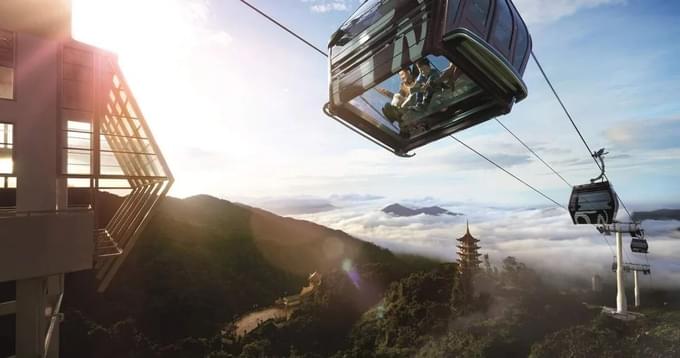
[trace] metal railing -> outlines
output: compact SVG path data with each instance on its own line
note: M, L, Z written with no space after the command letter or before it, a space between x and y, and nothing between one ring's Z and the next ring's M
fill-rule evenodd
M48 329L45 337L44 348L42 357L46 358L48 354L51 341L54 331L55 327L63 318L63 314L60 313L61 306L63 298L64 293L61 293L58 299L54 309L50 317L50 321Z
M0 218L15 217L28 217L35 216L58 215L64 215L77 213L88 212L93 212L93 208L89 207L87 208L73 208L54 210L35 210L27 211L5 210L0 210Z

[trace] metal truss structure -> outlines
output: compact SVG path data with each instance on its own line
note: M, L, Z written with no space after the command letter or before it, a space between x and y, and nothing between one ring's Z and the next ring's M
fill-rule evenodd
M123 202L107 223L98 222L95 234L95 266L99 292L106 289L134 245L139 235L150 219L150 215L159 202L167 193L173 182L172 174L117 63L117 58L113 55L83 44L73 42L63 46L62 83L62 116L63 146L61 161L68 191L68 206L91 205L97 210L97 198L100 192L105 191L124 196Z

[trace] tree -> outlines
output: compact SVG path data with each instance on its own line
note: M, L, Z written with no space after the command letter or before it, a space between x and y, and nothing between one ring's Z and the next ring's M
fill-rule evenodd
M483 261L486 273L489 275L491 275L493 274L493 270L490 261L489 256L488 254L484 254L483 257Z

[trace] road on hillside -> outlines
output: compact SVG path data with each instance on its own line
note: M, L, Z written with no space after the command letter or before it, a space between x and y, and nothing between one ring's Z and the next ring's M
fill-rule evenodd
M236 332L237 336L243 336L256 328L259 324L271 319L282 319L286 317L286 311L283 309L274 307L270 307L261 310L250 313L240 319L236 323Z

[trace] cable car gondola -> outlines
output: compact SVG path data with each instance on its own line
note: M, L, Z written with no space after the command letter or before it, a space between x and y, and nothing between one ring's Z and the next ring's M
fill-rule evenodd
M632 252L638 253L642 253L647 254L648 252L648 245L647 241L643 238L632 238L630 246Z
M574 186L571 195L568 208L574 224L612 224L618 211L618 201L616 192L608 181L607 181Z
M642 228L639 223L636 223L635 230L631 230L631 242L630 247L632 252L639 253L648 253L648 243L645 238L644 234L644 230Z
M604 155L608 154L603 148L595 152L591 155L595 160L599 160L601 172L599 176L591 180L590 184L577 185L573 187L568 208L574 224L592 224L601 225L614 223L618 210L618 197L612 186L606 178L605 173Z
M329 102L324 109L327 114L398 155L405 156L413 149L511 111L513 104L527 97L527 88L522 78L531 50L531 38L525 24L511 0L367 0L358 9L331 37L329 44L330 74Z

